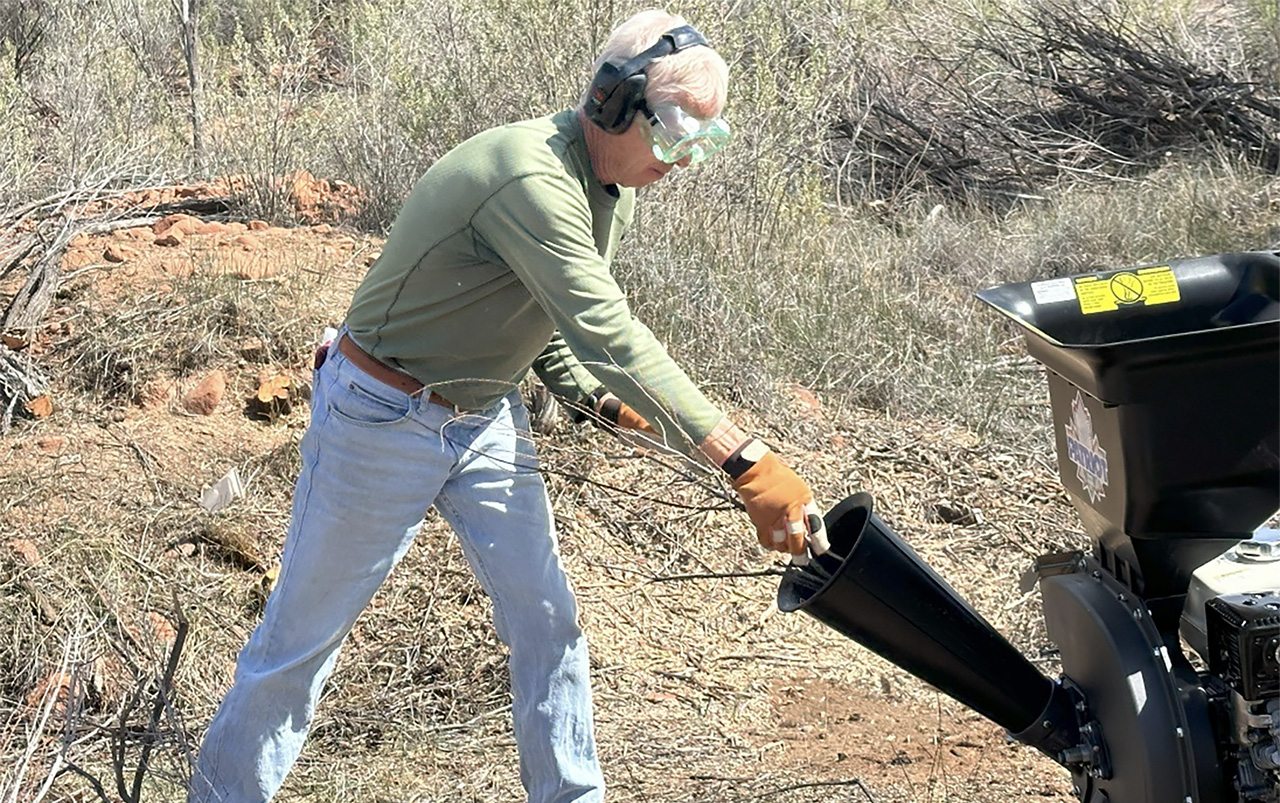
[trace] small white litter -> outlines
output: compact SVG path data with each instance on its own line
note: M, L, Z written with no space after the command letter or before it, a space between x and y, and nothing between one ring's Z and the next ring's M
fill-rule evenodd
M213 513L226 507L236 499L245 496L245 487L237 471L234 467L212 486L204 489L201 494L200 504L208 513Z

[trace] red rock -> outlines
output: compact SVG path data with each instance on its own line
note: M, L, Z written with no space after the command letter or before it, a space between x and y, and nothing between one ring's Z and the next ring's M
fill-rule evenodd
M9 542L9 546L20 558L26 565L36 565L40 563L40 555L38 549L34 543L26 539L14 539Z
M103 253L103 257L106 261L114 263L122 263L138 256L137 250L131 247L112 242L108 243Z
M68 248L81 248L89 246L91 242L91 238L87 235L83 234L78 234L72 238L68 243Z
M159 246L172 247L179 245L184 241L185 235L181 229L175 226L167 228L164 233L156 237L155 241L155 245Z
M43 394L23 404L24 408L28 413L37 418L44 418L52 414L53 410L53 404L48 394Z
M172 644L176 639L176 630L163 614L153 611L147 612L147 619L152 631L158 640L167 644Z
M186 277L191 275L195 270L195 266L193 262L190 258L177 256L161 258L159 265L161 270L170 275L177 277Z
M810 416L821 415L821 403L817 396L809 389L799 384L794 384L790 386L793 397L801 415Z
M153 233L157 235L164 233L174 226L184 215L169 215L155 222L152 226Z
M100 252L86 248L70 248L63 254L62 265L65 270L70 271L79 269L97 263L99 258Z
M139 394L141 403L145 407L154 409L167 407L177 390L176 384L171 378L159 377L151 380L145 384Z
M236 245L247 250L254 250L260 248L262 244L261 239L249 234L243 234L234 238L232 242Z
M163 218L153 225L153 232L158 235L177 229L184 234L200 233L204 226L204 221L190 215L179 213Z
M332 225L325 223L316 225L312 228L313 232L319 234L327 234L333 231Z
M58 435L44 437L37 440L36 444L39 449L47 454L59 454L63 452L68 444L68 438L65 436Z
M269 228L269 224L261 220L252 220L248 225L249 230L254 231L262 231Z
M274 262L261 256L242 251L232 252L228 258L229 272L241 279L250 280L260 280L276 275L277 270Z
M58 717L65 713L74 680L70 674L58 672L50 675L41 680L27 696L27 704L32 710L32 717L39 716L48 698L53 697L55 701L53 705L53 713Z
M184 409L196 415L208 415L212 414L224 396L226 388L226 381L225 374L220 370L215 370L205 377L186 397L183 402Z
M164 557L169 559L194 557L198 550L195 544L188 542L181 542L170 548L164 553Z
M309 209L319 206L323 199L322 193L319 187L319 183L309 171L301 170L292 175L292 193L298 209Z

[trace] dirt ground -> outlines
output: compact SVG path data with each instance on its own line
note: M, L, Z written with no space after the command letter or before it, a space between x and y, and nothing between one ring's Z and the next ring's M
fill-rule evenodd
M0 623L9 634L0 656L0 766L20 767L0 777L30 799L95 800L89 775L112 785L113 763L136 767L142 744L127 734L147 719L156 681L173 651L179 608L190 622L144 788L149 800L179 800L183 769L231 676L235 654L257 620L284 533L306 403L269 417L248 416L246 403L264 379L285 373L305 389L309 348L323 325L336 322L379 242L332 226L205 225L193 220L176 243L163 244L154 224L76 240L64 258L64 288L24 351L49 378L53 412L0 437ZM680 579L680 575L763 571L777 564L756 546L746 518L717 502L718 479L690 485L663 464L604 432L564 424L540 440L559 524L564 561L580 597L583 624L592 641L598 739L613 801L948 801L1072 801L1069 775L1030 749L1009 743L1000 728L808 617L776 610L774 576ZM505 658L488 622L489 608L445 525L430 514L422 535L352 634L320 709L312 737L280 800L499 801L522 800L509 721ZM1037 553L1077 540L1077 527L1045 450L1027 454L939 420L899 420L874 411L833 412L808 390L794 389L794 440L742 410L730 411L775 442L828 506L856 490L872 493L881 516L1027 655L1052 674L1036 596L1017 592L1017 579ZM242 322L210 337L200 364L139 344L148 331L174 338L192 323L200 287L215 287ZM233 467L246 479L246 496L213 515L199 507L200 492ZM246 309L263 301L282 326L275 333L243 324ZM217 370L224 381L211 407L192 396ZM102 376L121 369L117 353L129 343L131 364L110 389ZM40 717L60 683L74 690L69 713L62 698ZM84 335L118 338L89 353ZM112 741L123 745L123 762L111 758ZM54 773L69 760L84 772Z

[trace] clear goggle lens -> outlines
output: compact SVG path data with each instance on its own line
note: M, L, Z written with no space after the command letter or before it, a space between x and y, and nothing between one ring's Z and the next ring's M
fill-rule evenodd
M676 104L654 104L643 118L646 124L645 129L655 157L666 163L674 164L686 158L693 164L699 164L725 145L730 137L729 124L722 118L701 119L688 114Z

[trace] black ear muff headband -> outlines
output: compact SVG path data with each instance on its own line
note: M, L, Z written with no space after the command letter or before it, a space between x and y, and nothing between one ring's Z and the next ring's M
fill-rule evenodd
M647 80L644 70L651 62L693 46L710 46L704 36L690 25L666 31L655 44L633 57L624 61L610 60L601 65L593 80L583 107L587 118L609 134L621 134L628 129L637 111L645 106L644 96Z

